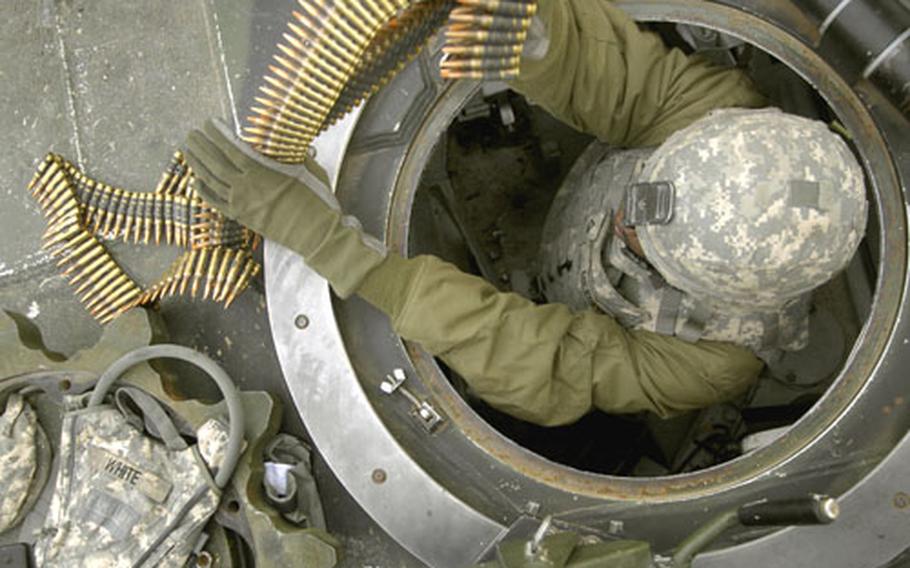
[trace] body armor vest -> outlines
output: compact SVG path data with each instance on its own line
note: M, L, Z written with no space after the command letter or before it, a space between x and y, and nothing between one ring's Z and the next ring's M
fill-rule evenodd
M571 170L554 200L544 227L540 260L539 284L548 301L564 303L574 310L596 309L614 317L625 327L644 330L677 337L692 342L700 339L729 342L748 348L764 359L774 358L780 350L795 351L802 349L808 343L808 314L810 294L799 297L774 312L760 311L753 306L726 304L711 298L696 298L668 284L648 262L634 253L614 231L614 214L622 204L626 188L636 181L653 149L616 150L596 141L581 156Z

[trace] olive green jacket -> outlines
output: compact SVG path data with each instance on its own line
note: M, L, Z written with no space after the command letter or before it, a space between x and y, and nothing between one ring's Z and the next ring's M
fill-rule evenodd
M309 264L327 275L339 293L355 292L388 315L398 335L419 343L464 377L475 394L505 413L542 425L570 424L594 408L613 413L652 411L663 417L727 400L743 392L756 378L762 365L751 353L735 345L702 341L694 344L653 333L623 329L612 317L590 311L574 313L561 304L537 305L515 294L498 292L492 285L432 256L406 259L391 253L378 263L374 254L368 258L376 266L357 282L345 283L338 267L358 263L356 250L348 248L345 255L321 255L325 260ZM550 46L544 59L522 62L521 78L512 86L567 123L617 146L655 145L714 108L734 106L761 106L764 102L741 72L716 68L706 62L666 48L657 36L641 31L626 15L605 0L540 0L540 16L547 27Z

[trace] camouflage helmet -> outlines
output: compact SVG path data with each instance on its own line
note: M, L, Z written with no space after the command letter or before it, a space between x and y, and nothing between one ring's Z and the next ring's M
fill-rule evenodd
M642 217L636 228L645 256L669 284L716 308L748 306L760 310L775 310L826 282L848 264L864 234L867 212L864 172L845 142L823 123L773 110L729 109L716 111L672 136L650 156L626 197L626 218Z

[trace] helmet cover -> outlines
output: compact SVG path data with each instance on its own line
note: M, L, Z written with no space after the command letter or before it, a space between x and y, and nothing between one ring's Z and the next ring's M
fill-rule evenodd
M672 182L676 197L672 216L667 223L642 225L637 232L647 258L670 284L715 307L773 310L827 282L850 262L864 234L867 212L864 172L846 143L823 123L771 109L728 109L716 111L673 135L649 158L638 181L647 183Z

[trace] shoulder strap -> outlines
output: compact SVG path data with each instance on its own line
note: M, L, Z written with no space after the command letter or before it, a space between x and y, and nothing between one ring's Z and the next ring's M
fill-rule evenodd
M115 392L114 399L117 407L130 423L138 428L143 428L153 435L161 439L170 450L177 451L186 449L188 445L179 432L173 420L158 401L138 388L132 387L120 387Z
M695 305L688 315L680 328L675 335L683 340L692 343L696 342L703 337L708 320L712 317L712 311L707 305L692 298Z

